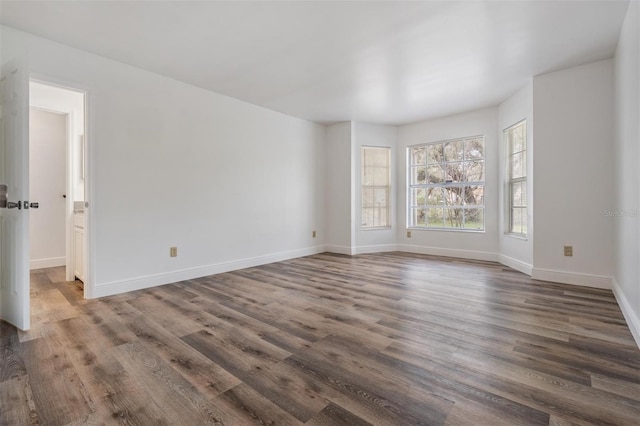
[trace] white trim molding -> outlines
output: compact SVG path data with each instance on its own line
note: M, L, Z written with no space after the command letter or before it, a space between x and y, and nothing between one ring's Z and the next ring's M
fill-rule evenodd
M328 245L324 247L324 251L337 254L349 255L353 255L356 254L356 249L357 248L353 247L334 245Z
M640 319L633 309L631 304L623 292L615 278L612 278L612 287L613 293L621 310L629 328L637 344L638 348L640 348Z
M30 270L45 268L64 266L66 265L66 257L61 257L50 258L40 259L35 259L30 261Z
M398 251L398 246L395 244L388 244L384 245L380 245L360 246L355 247L354 254L361 254L378 253Z
M95 292L92 293L91 298L96 298L118 294L187 280L262 265L321 253L325 251L325 246L318 246L277 253L250 258L242 259L164 273L150 275L95 285Z
M502 254L498 254L498 262L503 265L507 266L518 271L530 276L532 275L533 267L532 265L522 261Z
M605 289L612 289L612 281L611 277L571 272L537 268L533 268L532 273L532 278L537 280L575 285L580 286L591 287Z
M474 260L489 261L498 261L498 255L495 253L480 251L465 250L423 246L411 245L397 245L397 250L410 253L425 254L429 255L451 257Z

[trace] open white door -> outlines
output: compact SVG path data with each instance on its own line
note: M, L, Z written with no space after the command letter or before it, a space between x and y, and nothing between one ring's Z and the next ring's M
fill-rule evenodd
M24 330L30 328L29 221L29 204L28 200L29 181L29 157L28 153L29 129L29 82L27 69L14 63L3 65L0 80L1 87L0 132L0 318Z

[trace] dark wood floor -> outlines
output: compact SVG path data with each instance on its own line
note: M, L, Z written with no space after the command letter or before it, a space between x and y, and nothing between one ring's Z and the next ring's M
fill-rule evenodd
M32 272L32 330L24 333L2 322L0 346L0 424L31 424L173 424L180 425L219 424L396 425L400 424L457 425L639 425L640 412L640 353L610 291L539 282L500 265L398 253L352 256L322 254L95 300L83 300L78 284L65 282L62 267Z

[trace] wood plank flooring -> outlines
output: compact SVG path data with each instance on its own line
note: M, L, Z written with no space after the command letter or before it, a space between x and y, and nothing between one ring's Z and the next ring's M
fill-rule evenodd
M173 425L403 425L640 425L640 354L611 291L540 282L498 264L398 253L351 256L321 254L94 300L84 300L79 282L65 282L62 267L32 271L32 329L24 333L5 323L0 323L0 425L73 425L98 424Z

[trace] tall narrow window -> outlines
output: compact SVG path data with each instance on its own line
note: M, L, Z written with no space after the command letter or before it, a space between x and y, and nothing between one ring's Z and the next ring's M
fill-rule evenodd
M362 221L361 223L363 228L383 228L390 227L390 162L391 152L390 148L378 147L362 147L361 152L362 214Z
M466 231L484 231L484 136L476 136L413 146L408 148L408 179L409 183L408 204L408 226L413 228L442 229Z
M515 235L527 236L527 169L526 146L526 121L522 121L504 130L507 145L508 159L508 191L509 219L508 232Z

